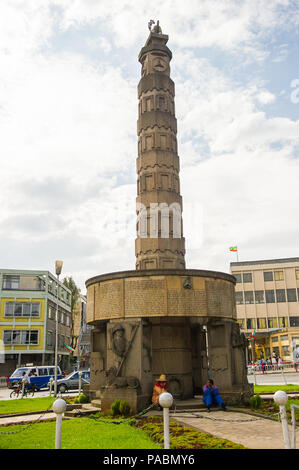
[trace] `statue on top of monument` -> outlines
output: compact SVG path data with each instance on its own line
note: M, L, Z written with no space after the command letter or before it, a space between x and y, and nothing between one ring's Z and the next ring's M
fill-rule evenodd
M152 25L156 23L155 22L154 20L150 20L148 24L148 27L150 31L155 33L158 34L162 34L162 30L159 24L159 20L157 21L157 25L155 26L154 27L152 31Z

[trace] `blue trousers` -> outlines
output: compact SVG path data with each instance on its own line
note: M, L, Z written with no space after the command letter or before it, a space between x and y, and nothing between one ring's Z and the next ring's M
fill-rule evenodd
M224 404L224 403L218 391L219 390L213 390L209 389L205 391L203 395L203 400L206 406L208 407L212 405L213 404L218 404L221 408Z

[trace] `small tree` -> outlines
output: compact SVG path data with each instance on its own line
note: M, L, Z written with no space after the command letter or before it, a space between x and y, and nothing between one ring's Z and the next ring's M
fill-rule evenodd
M69 345L74 349L76 349L77 344L78 340L78 335L75 335L74 328L74 318L78 313L75 308L77 302L80 295L81 291L76 284L72 277L66 277L63 279L63 283L71 292L71 318L70 327L71 331L70 340L71 344ZM71 354L72 354L73 357L73 351Z

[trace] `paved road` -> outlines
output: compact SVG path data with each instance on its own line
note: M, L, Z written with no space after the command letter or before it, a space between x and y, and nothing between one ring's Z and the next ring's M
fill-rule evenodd
M258 385L281 385L290 384L299 385L299 371L298 373L294 372L290 372L288 373L284 373L284 377L281 373L277 373L273 374L271 373L259 374L252 375L248 375L248 382L250 383L254 383Z
M10 398L10 394L12 390L13 389L4 388L0 388L0 400L9 400ZM42 397L49 396L49 390L45 390L47 389L40 391L35 393L34 398L37 397ZM67 391L66 395L76 395L78 394L78 390Z

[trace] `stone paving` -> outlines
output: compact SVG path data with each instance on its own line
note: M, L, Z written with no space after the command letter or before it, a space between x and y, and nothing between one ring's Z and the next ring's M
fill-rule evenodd
M241 412L233 412L229 411L216 410L209 413L205 411L196 413L202 417L197 418L188 413L176 413L176 415L171 414L171 418L176 420L180 424L191 426L201 431L209 433L216 437L226 439L241 444L250 449L285 449L282 431L282 427L281 423L268 419L257 417ZM292 428L289 426L290 439L292 435Z

